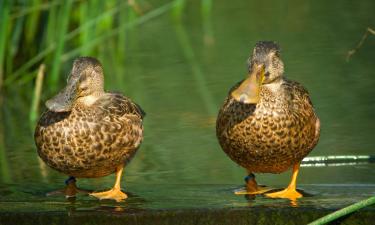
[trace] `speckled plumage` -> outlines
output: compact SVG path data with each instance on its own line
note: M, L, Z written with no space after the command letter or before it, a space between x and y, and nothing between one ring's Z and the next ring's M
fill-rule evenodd
M92 178L105 176L113 173L130 161L141 144L143 137L143 127L142 122L144 115L143 110L130 99L119 93L112 93L103 91L103 72L100 62L90 57L79 57L74 63L72 71L68 79L67 86L58 94L46 103L48 109L41 117L36 127L34 136L39 156L52 168L67 175L82 178Z
M244 82L242 81L236 84L230 91L223 105L220 110L217 118L216 131L217 137L222 148L229 157L238 164L245 168L250 172L267 173L280 173L285 171L298 163L314 148L318 141L320 132L320 123L318 118L315 113L307 91L301 84L287 79L283 77L284 66L279 56L279 46L273 42L259 42L254 49L253 55L249 61L249 74L255 70L262 65L265 70L265 77L259 86L259 101L253 104L246 104L234 98L232 93ZM252 95L252 93L241 92L241 99L245 94ZM259 74L253 76L260 79ZM244 90L252 90L245 87Z
M142 110L129 99L119 94L107 93L102 96L92 105L88 107L77 105L69 112L58 112L46 111L40 119L35 131L35 139L39 156L52 168L71 176L90 178L105 176L115 172L117 166L129 161L133 157L141 142L143 137L143 129L142 122L143 114Z
M252 172L269 173L282 173L296 163L302 160L314 147L317 143L319 138L319 121L315 114L307 91L299 84L295 82L283 79L279 87L272 87L276 84L262 85L260 93L260 102L257 104L247 104L241 103L232 98L230 94L228 96L220 110L217 120L217 135L220 145L229 157L238 164Z

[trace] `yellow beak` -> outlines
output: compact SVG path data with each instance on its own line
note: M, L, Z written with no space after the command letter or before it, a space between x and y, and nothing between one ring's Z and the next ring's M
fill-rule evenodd
M242 82L239 87L234 90L231 94L234 99L242 103L249 104L255 104L259 102L260 98L260 87L262 83L263 83L265 70L264 65L260 65L254 64L250 74L249 73L249 77Z

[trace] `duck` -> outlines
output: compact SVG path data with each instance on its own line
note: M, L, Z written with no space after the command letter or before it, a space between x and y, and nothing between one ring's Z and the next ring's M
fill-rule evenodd
M230 90L218 114L216 122L216 133L220 146L229 158L242 167L246 169L248 175L245 178L245 190L234 192L238 194L247 194L251 195L262 194L271 198L285 198L294 200L303 196L296 188L297 178L301 162L313 149L317 145L320 135L320 121L316 113L308 92L300 83L287 79L284 75L284 64L281 58L279 45L273 41L258 41L255 46L251 55L248 60L247 77L234 85ZM292 176L288 186L279 192L257 184L254 173L266 173L279 174L292 168Z
M116 179L113 188L107 191L97 192L89 192L90 195L99 199L111 199L117 201L121 201L127 198L126 193L121 190L121 179L124 168L135 155L143 140L143 121L145 113L140 106L127 97L117 92L105 92L104 87L103 65L94 57L80 57L75 59L65 87L56 95L45 103L47 109L40 117L35 129L34 137L38 155L48 166L57 171L69 176L64 191L66 197L72 197L81 190L74 185L77 178L97 178L116 173Z

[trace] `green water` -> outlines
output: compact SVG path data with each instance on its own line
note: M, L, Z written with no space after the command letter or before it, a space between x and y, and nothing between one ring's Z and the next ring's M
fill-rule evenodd
M134 160L125 169L122 184L126 191L132 194L125 203L100 202L87 196L79 196L74 204L76 208L93 209L118 206L132 208L239 207L254 205L274 206L291 204L284 200L272 200L261 197L252 200L233 195L232 191L242 185L245 171L234 163L222 152L215 135L215 121L217 113L230 87L246 75L246 60L257 40L274 40L280 43L287 77L301 82L309 91L322 125L320 142L310 155L373 155L375 147L374 133L375 91L375 36L370 36L360 50L346 63L346 53L358 43L366 27L375 27L375 1L291 1L284 3L277 1L213 1L211 10L203 14L200 1L191 1L187 3L180 22L174 20L169 12L130 30L123 41L125 49L116 49L114 43L118 36L101 43L99 58L105 69L106 89L120 91L141 105L146 112L144 141ZM66 177L49 168L38 158L33 139L33 125L29 124L28 116L32 93L32 83L21 86L8 87L1 95L0 141L0 210L42 210L53 209L64 210L70 203L62 197L45 197L44 193L62 187ZM299 188L314 196L299 200L299 205L330 206L340 207L375 194L374 164L357 164L335 167L302 167L298 180ZM280 188L286 186L290 178L290 171L279 175L257 174L258 182ZM114 176L97 179L84 179L77 181L80 187L97 190L105 189L113 186ZM44 102L54 93L45 84L42 98ZM69 60L62 65L64 75L68 73L73 61ZM65 85L62 79L60 87Z

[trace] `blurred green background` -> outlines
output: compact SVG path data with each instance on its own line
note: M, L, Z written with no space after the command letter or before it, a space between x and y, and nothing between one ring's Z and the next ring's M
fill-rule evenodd
M275 40L281 45L286 74L288 78L301 82L309 91L322 125L320 142L310 155L374 155L375 105L375 36L370 35L361 48L346 62L346 53L358 44L367 27L375 27L375 1L326 1L320 0L300 1L294 0L286 1L268 0L264 1L162 0L136 0L122 1L78 0L56 1L34 0L2 0L0 4L0 82L1 86L0 107L0 191L2 201L22 193L28 197L63 186L64 176L50 169L38 158L33 139L34 122L45 108L43 103L63 87L75 56L94 56L104 64L106 90L120 91L142 106L146 112L144 141L134 160L125 170L123 183L133 192L137 192L137 186L152 184L220 184L241 185L245 171L234 163L222 152L215 135L215 122L217 113L230 87L246 75L246 61L257 40ZM299 177L299 184L374 184L373 165L355 165L338 167L305 167ZM259 183L285 186L289 181L290 172L279 175L265 174L259 176ZM105 178L79 181L83 186L102 189L111 186L114 178L110 176ZM36 82L38 70L41 64L45 64L45 74L39 103Z

